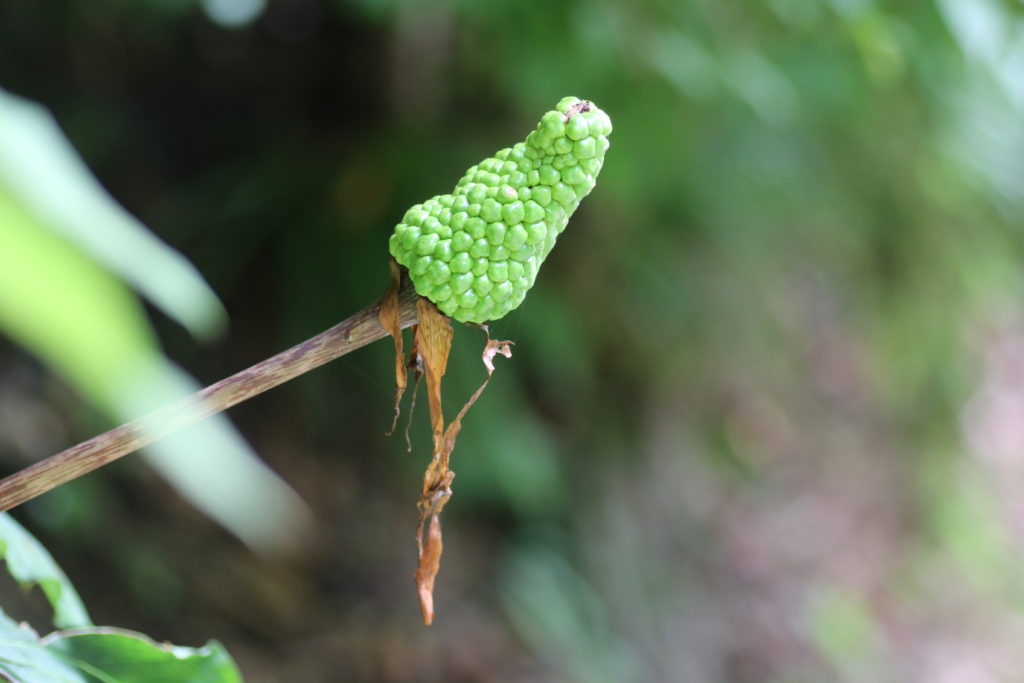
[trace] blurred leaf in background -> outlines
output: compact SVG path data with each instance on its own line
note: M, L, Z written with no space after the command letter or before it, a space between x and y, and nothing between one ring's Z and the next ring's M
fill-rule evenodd
M142 634L120 629L93 626L72 584L47 551L6 513L0 513L0 552L12 577L26 590L38 583L53 609L53 625L66 630L54 632L42 638L25 622L17 623L0 609L0 675L24 683L72 683L92 681L127 683L161 681L188 683L239 683L241 679L233 661L220 644L212 642L201 648L189 648L156 643Z
M6 513L1 513L0 518L0 556L5 560L8 572L22 587L27 589L38 583L54 610L53 623L60 628L72 628L87 627L92 625L86 610L73 586L45 548Z
M196 334L208 336L225 322L219 301L190 264L147 231L116 204L89 173L50 117L40 107L0 90L0 324L6 333L44 358L84 395L121 423L193 392L198 386L162 356L140 304L118 278L130 283ZM269 472L222 416L147 448L151 461L195 504L255 547L266 550L292 543L305 515L304 506L291 489Z

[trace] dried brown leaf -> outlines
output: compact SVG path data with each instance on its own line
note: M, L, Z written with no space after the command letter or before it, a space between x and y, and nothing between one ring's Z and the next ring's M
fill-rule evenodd
M443 547L441 526L438 514L432 514L430 518L426 539L420 541L421 546L419 563L415 573L415 578L422 615L425 625L431 625L435 615L433 597L433 590L436 576L439 570ZM422 539L422 523L418 534Z
M463 417L479 397L490 380L494 370L493 359L498 354L511 358L511 342L488 339L482 355L488 376L465 404L452 423L445 428L441 400L441 381L445 371L452 342L452 329L449 319L439 312L433 304L421 298L418 302L418 321L414 335L414 351L418 366L426 377L434 439L433 457L424 474L423 488L418 506L420 514L417 532L419 555L415 578L424 621L428 626L434 618L433 589L443 549L440 518L441 511L452 494L451 485L455 475L449 468L450 458ZM424 539L424 526L428 531Z
M439 311L435 305L421 296L417 302L418 323L415 329L416 347L426 377L432 428L434 433L435 451L443 429L443 419L441 393L441 380L446 370L453 336L452 327L449 318Z
M392 434L395 430L400 413L400 402L407 385L406 363L403 348L403 337L399 313L399 295L402 283L402 274L400 265L392 258L389 262L391 277L391 283L382 297L378 311L378 319L381 325L394 340L395 352L395 390L393 423L387 434Z
M491 340L488 335L488 339L482 357L484 364L488 371L488 377L492 374L494 370L493 360L495 355L500 354L509 360L511 357L511 346L513 342L509 341Z
M414 380L412 393L405 430L404 434L407 446L407 452L412 452L412 446L410 432L412 425L412 420L417 403L418 392L423 374L418 362L415 352L413 352L412 359L410 365L414 370Z

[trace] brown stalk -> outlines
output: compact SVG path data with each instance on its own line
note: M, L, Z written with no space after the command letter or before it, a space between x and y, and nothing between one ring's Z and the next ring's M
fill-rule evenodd
M173 404L115 428L23 469L0 481L0 511L8 510L117 459L184 427L229 408L350 352L389 335L378 318L381 305L379 300L327 330L291 348L207 387ZM417 320L416 295L407 279L400 290L398 317L401 328L412 326Z

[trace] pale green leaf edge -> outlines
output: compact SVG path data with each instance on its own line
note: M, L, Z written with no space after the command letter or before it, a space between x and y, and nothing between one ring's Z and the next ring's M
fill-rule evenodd
M226 314L220 301L192 264L179 253L161 241L117 203L95 178L65 136L51 114L40 105L11 94L0 88L0 181L51 228L59 232L113 272L197 336L210 338L225 326Z
M28 624L15 622L0 609L0 678L17 683L150 683L157 680L163 683L244 683L235 661L220 642L212 640L196 648L159 643L139 632L109 627L96 627L56 631L42 638Z
M5 560L9 573L24 587L39 585L53 608L55 625L59 628L87 627L92 625L90 617L75 588L45 547L6 513L0 513L0 555Z
M144 634L129 630L111 627L95 627L54 632L40 639L39 643L49 651L61 657L68 663L104 683L141 683L148 680L140 674L144 670L159 674L161 682L171 683L242 683L243 679L233 659L221 643L213 639L199 647L178 646L167 643L158 643ZM130 671L136 669L129 677L111 670L111 659L118 660L117 668Z

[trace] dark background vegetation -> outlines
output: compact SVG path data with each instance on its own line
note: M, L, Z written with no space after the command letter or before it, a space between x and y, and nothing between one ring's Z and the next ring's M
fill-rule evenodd
M52 549L100 623L131 627L180 644L222 640L250 681L1016 681L1023 670L1024 335L1021 216L1024 205L1024 6L1010 0L872 0L469 2L259 0L38 2L0 2L0 86L47 105L105 187L156 234L188 256L223 299L232 320L223 340L204 347L157 313L152 318L168 355L207 384L318 332L374 299L387 284L387 236L407 206L449 189L467 166L520 138L565 94L589 98L608 111L616 128L601 180L560 240L524 306L493 327L517 346L467 420L454 455L455 495L445 512L446 550L437 590L438 622L421 626L413 587L415 504L429 446L424 413L416 416L411 455L400 436L383 438L391 416L391 349L380 342L232 410L231 418L264 459L302 494L316 513L317 526L297 557L261 558L193 510L134 457L25 505L16 515ZM4 470L9 472L110 426L33 358L0 340L0 383L18 438L0 436ZM459 325L445 388L451 414L482 380L482 333Z

